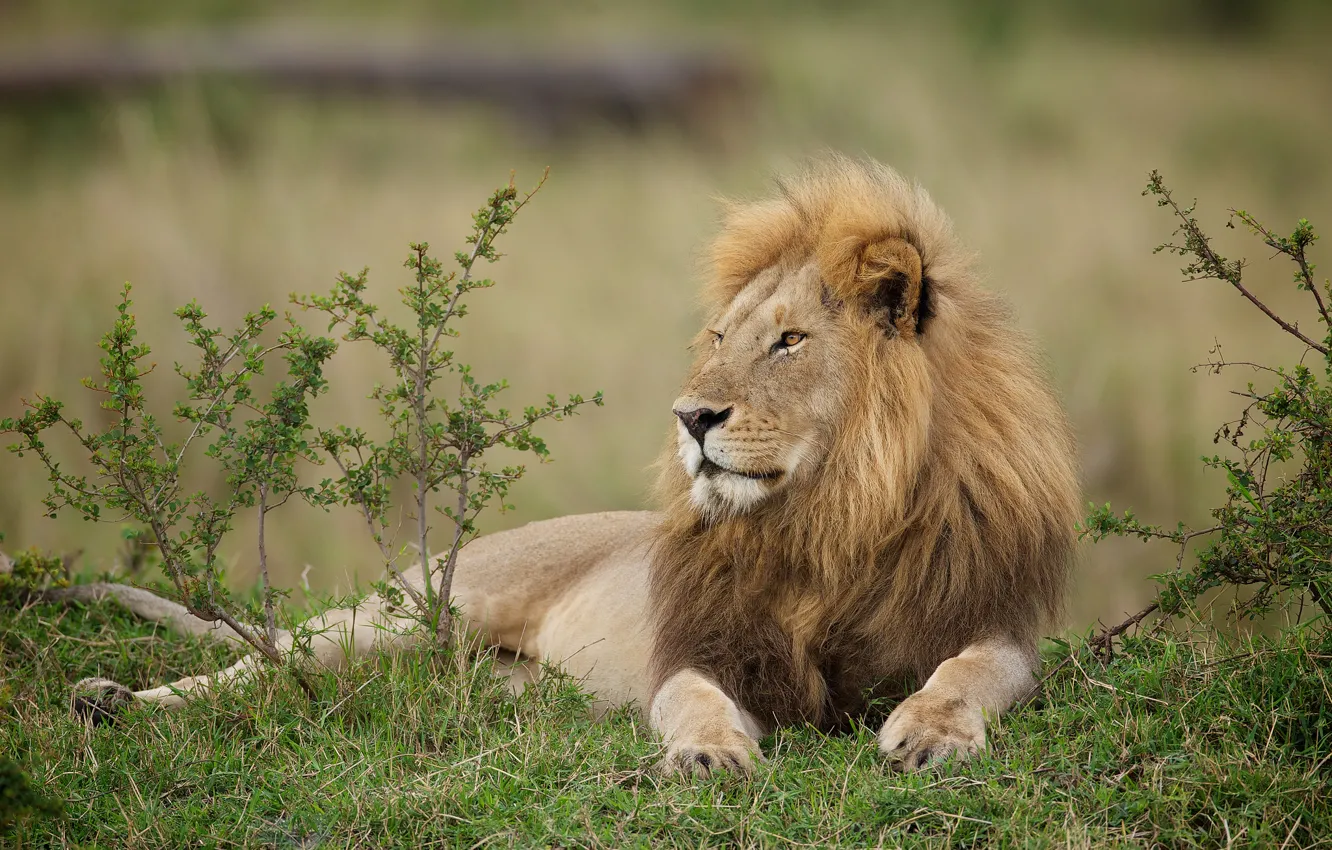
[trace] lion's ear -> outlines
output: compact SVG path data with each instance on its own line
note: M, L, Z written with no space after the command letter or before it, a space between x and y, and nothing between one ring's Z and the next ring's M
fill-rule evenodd
M887 335L908 338L916 337L924 314L928 309L922 285L923 265L919 251L907 240L894 236L868 239L849 235L844 238L828 240L821 248L819 258L826 282L830 285L838 300L857 305L870 314Z
M858 299L887 333L906 338L913 338L917 332L922 299L922 264L920 255L916 248L902 238L890 237L865 244L861 250L856 268L854 285Z
M891 238L868 244L864 249L857 275L867 306L886 332L909 338L916 335L921 298L922 264L918 250L901 238Z

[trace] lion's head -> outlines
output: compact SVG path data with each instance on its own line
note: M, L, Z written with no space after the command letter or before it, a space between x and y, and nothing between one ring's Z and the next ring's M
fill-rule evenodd
M781 490L809 488L841 447L853 451L865 445L866 436L850 425L861 423L893 430L894 457L881 459L891 464L912 464L920 445L928 407L926 366L917 337L929 314L922 300L922 261L918 250L900 236L855 232L834 235L832 245L819 256L787 255L757 271L734 296L720 305L694 345L700 354L676 404L678 457L692 480L690 491L692 505L708 517L746 512ZM892 386L895 398L866 398L864 389L881 381ZM895 407L923 415L901 417Z
M921 188L882 165L836 157L810 167L768 201L732 206L712 253L714 272L705 294L709 318L695 342L696 361L674 406L675 436L659 482L667 511L652 569L658 637L654 661L658 674L693 659L708 669L735 670L726 686L794 717L819 717L835 684L816 666L845 639L842 654L868 652L863 662L840 658L866 675L904 670L920 675L987 629L1029 639L1061 606L1079 500L1074 444L1046 377L1001 301L979 286L948 219ZM761 678L734 653L781 658Z
M947 220L921 189L880 165L833 158L780 185L780 195L771 201L730 207L724 231L713 247L714 277L704 294L710 315L694 344L696 361L675 404L677 457L688 482L668 473L665 483L668 494L687 489L690 506L708 521L747 514L765 503L818 501L836 506L849 496L887 521L899 519L930 437L936 375L931 368L931 347L956 336L953 291L970 276Z

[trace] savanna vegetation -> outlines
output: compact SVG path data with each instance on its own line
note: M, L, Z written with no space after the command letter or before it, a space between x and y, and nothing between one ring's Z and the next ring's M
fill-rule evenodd
M0 104L0 237L6 310L0 344L0 417L17 414L16 399L71 386L97 371L97 340L126 280L132 282L143 327L171 328L172 310L195 298L227 329L262 303L283 306L289 293L323 291L336 271L371 267L371 301L390 303L406 239L446 245L499 176L553 174L540 202L508 240L507 274L523 285L486 291L458 355L508 379L518 399L604 390L609 404L563 435L555 462L514 490L516 511L481 518L483 532L565 513L642 507L697 324L698 258L717 221L716 195L758 195L776 173L821 148L867 153L923 181L1042 348L1078 433L1088 498L1201 524L1221 485L1195 463L1244 378L1190 373L1219 339L1230 356L1266 362L1298 358L1297 340L1253 333L1244 303L1169 284L1173 266L1143 250L1158 236L1133 189L1153 166L1212 204L1241 203L1266 220L1332 221L1332 176L1321 140L1332 130L1325 111L1308 107L1332 99L1319 4L1199 2L1068 4L964 0L935 4L841 2L836 8L719 3L515 4L327 3L260 4L234 0L176 3L62 1L0 5L0 45L29 46L38 39L194 26L259 27L392 38L398 33L470 34L475 43L571 54L643 46L711 46L754 69L755 96L709 140L652 124L635 133L592 121L563 136L544 137L507 111L394 97L310 97L210 79L148 93ZM353 516L329 529L319 509L290 503L268 540L274 583L341 594L380 575L380 553ZM116 527L43 518L40 469L0 456L0 525L14 545L105 559L121 545ZM1083 553L1069 622L1114 621L1150 600L1149 575L1170 567L1174 556L1113 541ZM330 393L312 402L364 428L376 421L359 388L392 377L384 362L368 354L330 363ZM184 337L155 338L162 370L145 379L148 393L170 390L170 363L193 358ZM258 554L225 544L221 552L239 589L258 583ZM1198 9L1232 5L1261 19L1234 29ZM75 397L69 414L92 423L99 410L91 397ZM1219 249L1241 254L1236 233L1219 231ZM1272 307L1291 308L1296 293L1276 291ZM236 540L254 540L253 518L243 518Z
M187 579L212 576L232 593L209 595L172 574L135 526L40 520L49 470L5 458L0 518L12 567L0 580L0 841L6 846L1194 846L1311 847L1332 842L1332 637L1325 618L1330 588L1328 292L1307 221L1285 236L1270 209L1329 221L1324 114L1304 107L1325 95L1302 4L1168 4L1168 11L1055 16L1038 0L1011 5L960 2L910 22L935 38L894 41L891 87L866 86L883 71L885 13L853 3L835 15L772 15L732 42L764 69L769 90L751 128L706 151L660 127L627 141L608 128L587 127L577 139L537 144L482 110L440 113L410 101L303 102L247 88L198 85L149 97L0 108L0 173L0 243L6 256L9 332L0 338L0 401L63 391L99 368L96 348L127 277L134 280L138 326L153 336L161 368L140 375L147 396L172 400L169 363L185 361L197 333L170 343L171 309L198 297L224 325L246 326L246 309L320 287L338 267L390 270L414 233L445 241L499 168L533 172L557 156L556 177L508 244L507 285L488 292L454 351L513 381L515 395L605 387L611 405L550 435L559 461L514 490L519 511L438 527L459 534L560 513L637 505L683 358L673 353L693 329L690 246L706 235L711 192L747 190L807 144L871 150L931 185L1047 350L1082 440L1091 510L1070 624L1047 645L1047 675L1027 706L999 722L982 757L916 775L893 774L877 755L872 727L833 737L794 728L763 742L771 762L749 783L724 776L686 783L653 774L654 739L629 711L593 723L577 683L553 674L514 697L486 657L438 645L362 659L341 675L279 664L172 713L131 708L116 726L91 728L68 714L70 682L100 675L140 688L231 663L238 650L137 622L115 606L45 602L34 590L97 575L155 583L200 607L225 605L262 643L274 616L288 620L381 575L412 533L386 548L352 489L283 478L317 504L283 506L257 553L259 501L240 503L230 544L182 564ZM377 405L357 409L376 382L415 381L392 335L362 345L391 355L333 358L302 416L374 432ZM263 17L243 4L165 13L130 2L121 17L64 2L6 12L20 37L98 26ZM605 16L590 37L610 41L643 26L726 41L728 7L663 10L630 4ZM1150 250L1166 227L1133 192L1145 163L1156 163L1192 196L1247 201L1229 220L1183 202L1155 174L1147 191L1174 218L1187 286ZM181 490L209 492L241 479L256 498L259 480L186 470ZM115 419L71 392L65 412L114 437ZM585 16L538 23L555 44L588 33ZM353 274L320 306L344 313L362 293ZM372 491L386 505L415 496L407 477ZM423 250L409 274L426 289L442 278ZM402 21L430 21L430 12L405 2L384 7ZM410 303L385 311L389 321L417 328ZM411 428L413 407L388 405L399 427ZM291 439L290 417L273 429L248 433ZM471 24L497 25L484 9L467 7ZM274 439L249 444L272 464ZM426 629L447 619L426 604Z
M1215 527L1166 529L1099 507L1087 518L1085 534L1164 538L1180 547L1177 571L1161 576L1156 602L1117 626L1050 644L1048 672L1023 708L997 724L981 757L912 775L896 774L879 758L873 726L830 737L808 728L781 731L764 743L771 760L751 782L727 775L689 782L652 772L658 745L632 709L594 722L579 684L553 672L515 696L488 655L437 642L360 659L340 674L301 663L301 652L237 685L191 701L178 713L133 706L113 726L91 725L69 711L69 681L85 675L111 676L136 688L225 664L235 652L138 622L109 601L91 607L44 600L42 588L68 583L66 562L28 552L6 565L0 643L7 678L0 705L8 720L0 739L10 756L0 766L0 823L17 846L461 846L802 845L829 846L1112 846L1318 846L1332 827L1325 791L1332 757L1332 635L1325 613L1329 558L1326 440L1332 421L1325 383L1332 358L1331 288L1313 277L1313 228L1303 220L1290 237L1278 236L1242 210L1232 214L1295 267L1295 283L1316 303L1321 341L1274 313L1243 284L1244 263L1219 256L1190 207L1180 206L1155 172L1147 190L1177 215L1185 275L1227 283L1324 361L1320 369L1214 362L1212 368L1247 365L1275 375L1272 389L1250 389L1239 419L1217 431L1234 451L1203 460L1227 477L1227 501L1214 511ZM41 423L60 422L58 404L40 398L26 418L4 422L53 473L52 505L91 513L87 483L62 474L38 438ZM191 609L215 618L227 598L205 593L217 570L198 554L212 549L185 534L194 554L166 571ZM1235 618L1284 614L1287 624L1272 637L1228 638L1200 614L1200 602L1218 589L1229 595ZM125 305L104 343L107 405L138 399L125 375L142 348L121 349L129 313ZM144 459L116 452L129 431L121 427L91 446L117 487L116 457L142 471ZM267 587L247 616L260 644L275 594ZM438 631L441 621L426 599L399 599L423 612L419 628ZM339 463L343 501L367 499L355 476ZM394 435L422 406L385 407ZM444 279L417 246L417 284ZM320 444L337 458L350 431L321 431ZM213 518L215 505L200 497L183 512ZM270 444L248 446L252 460L272 458ZM344 275L333 297L361 291ZM483 207L471 243L484 245ZM479 399L465 371L461 398ZM443 512L461 536L464 515ZM542 418L534 407L516 432ZM157 554L173 545L171 538L155 538ZM1324 612L1304 617L1306 599ZM218 427L224 447L237 443ZM396 438L409 449L421 438Z
M132 711L115 727L90 730L67 715L69 679L99 673L141 688L223 663L216 648L143 627L115 609L36 605L3 620L3 662L8 670L0 748L18 756L44 800L60 799L65 814L33 813L3 839L14 847L692 846L1011 846L1315 847L1332 833L1327 793L1332 715L1328 698L1332 645L1325 632L1299 631L1278 639L1222 640L1209 630L1129 640L1106 665L1084 656L1048 680L1037 703L1006 718L991 735L989 752L967 764L911 775L893 774L880 760L871 727L837 738L795 728L764 742L771 761L750 783L723 777L688 783L659 777L650 770L657 749L639 721L625 713L594 724L586 716L586 698L568 680L548 679L514 699L487 662L411 654L370 658L339 678L318 678L313 702L287 677L266 674L248 688L218 692L176 713Z

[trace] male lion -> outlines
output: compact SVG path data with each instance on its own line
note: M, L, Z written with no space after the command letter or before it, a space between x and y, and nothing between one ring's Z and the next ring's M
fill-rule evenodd
M712 254L714 273L706 291L710 319L695 343L697 358L673 409L676 433L660 478L661 513L605 513L550 520L476 540L462 552L453 589L470 631L484 643L530 659L558 662L608 705L636 701L665 742L664 768L693 775L729 768L747 773L762 756L757 740L778 725L806 722L830 730L864 714L873 698L900 699L879 732L880 748L893 763L909 770L984 747L986 717L1008 709L1033 683L1038 636L1061 609L1079 499L1074 445L1059 405L1003 304L979 286L947 218L922 189L882 165L834 157L783 183L771 200L732 207ZM327 611L312 649L321 663L340 666L347 655L405 639L403 618L372 598L357 611ZM171 706L212 683L242 675L256 662L247 658L224 672L134 694L104 679L76 685L75 707L97 716L135 698ZM122 594L141 614L186 622L177 607L154 598ZM910 682L925 683L901 701Z

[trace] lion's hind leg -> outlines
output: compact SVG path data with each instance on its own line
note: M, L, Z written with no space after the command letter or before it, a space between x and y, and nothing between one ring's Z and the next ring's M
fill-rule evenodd
M412 628L414 620L394 612L375 595L356 607L330 610L302 624L295 637L291 632L280 632L277 647L281 656L308 660L314 664L332 670L343 670L351 658L392 645L400 645L413 639L418 630ZM163 686L136 691L104 678L83 679L74 685L71 701L71 711L92 725L112 722L123 709L137 702L172 708L182 706L188 697L205 693L224 683L243 680L266 661L256 653L251 653L230 666L213 674L187 677Z

